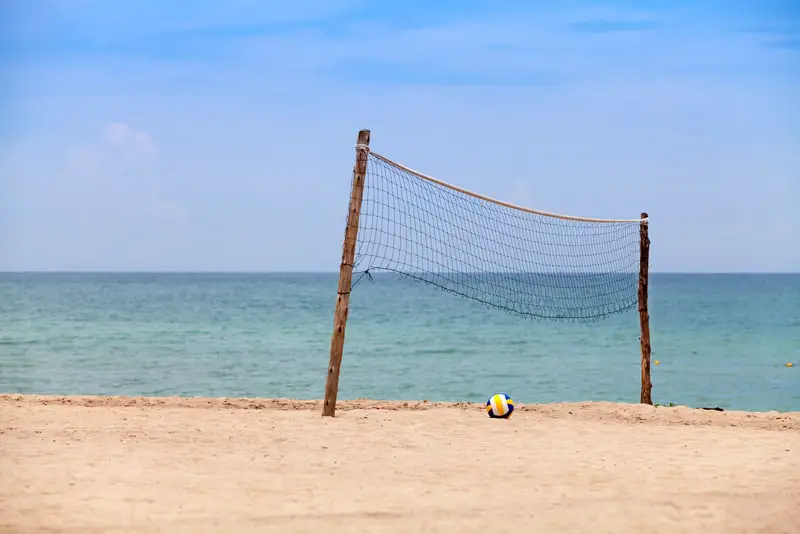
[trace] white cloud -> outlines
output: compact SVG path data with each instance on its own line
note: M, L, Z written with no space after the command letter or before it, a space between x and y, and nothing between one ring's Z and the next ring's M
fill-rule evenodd
M71 186L86 199L92 199L97 205L120 205L116 214L128 221L144 218L153 221L159 221L183 225L188 221L186 210L177 202L169 198L161 163L156 156L156 143L148 132L131 126L124 122L110 122L102 128L101 135L82 145L69 148L67 152L66 169Z
M149 155L155 152L155 145L149 134L143 131L135 129L125 123L117 122L113 122L105 126L103 133L106 140L111 146L143 155Z

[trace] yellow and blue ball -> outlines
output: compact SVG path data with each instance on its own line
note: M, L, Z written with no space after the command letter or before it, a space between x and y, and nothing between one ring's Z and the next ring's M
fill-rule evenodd
M506 393L496 393L489 398L486 403L486 409L490 418L504 418L506 419L510 417L514 410L514 402Z

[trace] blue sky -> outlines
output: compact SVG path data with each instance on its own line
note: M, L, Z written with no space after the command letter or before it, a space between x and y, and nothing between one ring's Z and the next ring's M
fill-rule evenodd
M358 128L371 128L373 149L425 173L499 198L546 210L588 216L624 218L651 213L652 265L656 271L800 271L800 105L800 8L792 1L554 1L226 0L0 0L0 270L338 270L355 140Z

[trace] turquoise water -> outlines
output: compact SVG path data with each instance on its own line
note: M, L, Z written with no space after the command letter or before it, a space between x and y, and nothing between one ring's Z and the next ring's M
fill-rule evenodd
M323 396L337 280L336 274L0 274L0 391L53 394L228 396L319 398ZM639 317L634 310L593 324L551 323L518 318L413 282L381 276L363 281L353 290L340 386L340 398L412 399L481 401L499 389L524 402L599 400L639 402ZM650 299L653 357L662 363L653 367L654 402L753 410L800 410L800 275L652 275Z

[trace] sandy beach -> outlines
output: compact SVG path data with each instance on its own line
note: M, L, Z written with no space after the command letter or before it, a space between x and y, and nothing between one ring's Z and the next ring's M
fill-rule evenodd
M779 533L800 532L800 413L743 413L602 403L521 405L510 421L490 420L479 405L418 402L341 402L335 419L321 417L319 401L94 397L57 397L1 395L0 406L0 533L148 533L263 532L477 533L504 529L509 532Z

